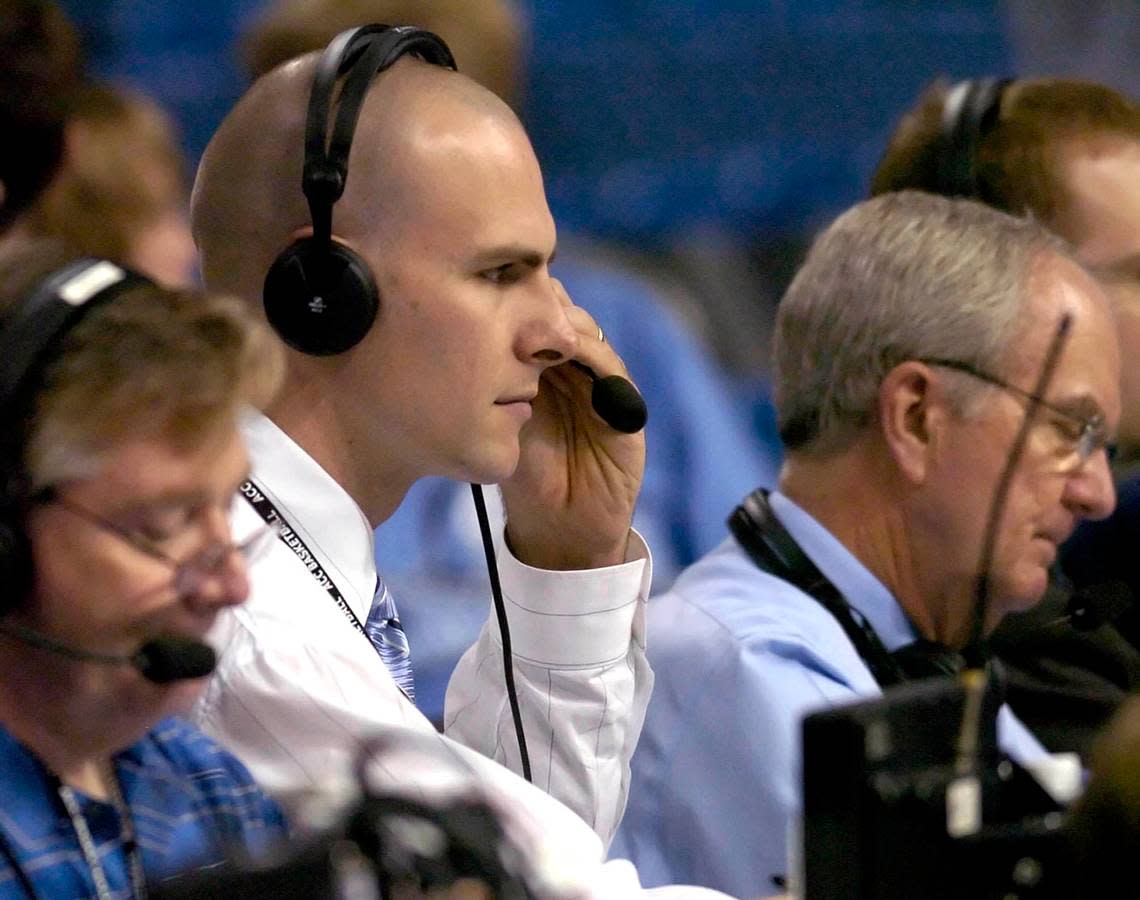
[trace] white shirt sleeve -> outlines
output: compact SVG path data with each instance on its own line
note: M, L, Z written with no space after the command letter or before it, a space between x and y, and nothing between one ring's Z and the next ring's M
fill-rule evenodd
M446 744L476 778L480 794L519 825L527 856L553 897L610 898L638 896L643 892L636 872L627 861L604 862L604 845L623 809L629 776L628 763L641 726L653 679L644 656L644 605L650 574L643 542L635 538L631 555L643 558L601 571L549 573L505 561L502 581L510 601L517 674L535 776L533 787L487 756L517 765L517 748L505 698L498 628L490 622L452 682L457 705L455 730L476 745L470 750L439 734L400 692L370 645L343 620L327 598L275 548L277 565L262 566L251 602L221 615L212 638L223 649L218 668L194 711L195 721L241 757L261 784L285 802L291 812L341 804L353 796L352 765L363 739L387 728L410 730ZM722 897L702 889L649 890L652 896ZM424 776L424 765L392 773L397 782L410 787ZM537 613L523 598L543 606Z
M634 533L624 564L598 570L554 572L534 569L518 562L500 540L497 556L511 637L514 675L534 784L569 806L608 844L624 811L630 777L629 762L641 730L654 679L645 656L645 609L651 578L651 565L644 542ZM450 681L446 699L445 734L518 772L522 771L517 740L505 687L501 636L493 612L475 645L463 656Z
M351 797L353 766L362 742L379 733L417 736L464 760L478 794L521 828L525 856L553 889L541 896L592 898L637 896L641 891L635 869L622 861L603 863L604 847L624 808L632 751L641 729L653 680L644 653L644 619L652 567L643 541L634 535L626 564L579 573L531 570L501 553L502 584L509 601L516 672L536 784L531 785L496 761L519 765L503 678L498 628L490 623L452 677L451 733L471 745L472 750L440 734L399 690L371 643L353 627L330 597L322 578L336 581L358 620L366 617L375 583L371 534L357 506L325 473L270 422L260 416L245 430L260 481L277 506L287 493L286 517L316 557L296 553L286 540L277 540L251 567L251 594L245 604L221 612L210 637L220 654L217 668L193 712L195 722L239 755L258 781L296 812L299 800L318 799L328 807ZM420 758L389 771L394 782L412 789L434 769ZM239 530L256 521L254 512L240 501L234 511ZM692 896L714 896L698 889Z

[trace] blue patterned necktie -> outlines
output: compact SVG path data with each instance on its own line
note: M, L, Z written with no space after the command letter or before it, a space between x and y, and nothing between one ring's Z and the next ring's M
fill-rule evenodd
M366 633L400 689L414 703L414 686L409 644L403 628L399 620L395 602L384 581L377 575L377 586L365 626Z

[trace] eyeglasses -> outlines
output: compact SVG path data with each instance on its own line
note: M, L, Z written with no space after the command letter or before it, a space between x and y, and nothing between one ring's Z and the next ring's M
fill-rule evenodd
M1115 448L1110 444L1103 415L1098 413L1090 417L1085 417L1058 406L1033 393L977 368L966 362L946 358L927 357L916 360L921 363L955 370L1012 393L1055 414L1067 423L1069 427L1063 429L1065 440L1076 457L1078 468L1098 451L1104 448L1110 460Z
M173 573L173 584L178 594L191 596L199 591L204 581L219 575L233 554L238 554L247 564L265 552L279 531L279 522L261 523L255 531L239 542L214 542L182 559L176 559L163 550L152 540L139 533L105 518L81 505L68 501L51 488L47 488L36 497L36 502L42 505L56 505L106 532L119 538L140 552L169 566Z

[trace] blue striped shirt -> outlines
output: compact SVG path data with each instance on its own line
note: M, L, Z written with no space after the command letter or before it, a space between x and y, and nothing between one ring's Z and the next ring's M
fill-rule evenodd
M137 743L115 755L114 763L124 799L130 810L146 876L152 883L189 869L211 866L236 853L257 859L287 834L284 818L278 806L264 794L241 763L211 739L180 719L170 718L159 723ZM58 795L56 779L29 750L0 726L0 898L27 897L27 889L14 866L18 866L39 897L75 898L96 896L96 888L71 821ZM114 805L76 793L114 896L131 897L127 855L123 846L120 817Z

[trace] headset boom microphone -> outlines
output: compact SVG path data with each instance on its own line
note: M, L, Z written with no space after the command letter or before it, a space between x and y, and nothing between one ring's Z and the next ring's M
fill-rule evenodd
M22 625L0 620L0 632L24 643L70 659L101 664L133 666L145 678L155 684L166 684L171 682L205 677L213 672L216 660L215 651L208 645L195 639L183 636L167 635L150 640L132 655L115 655L86 650L69 645Z

